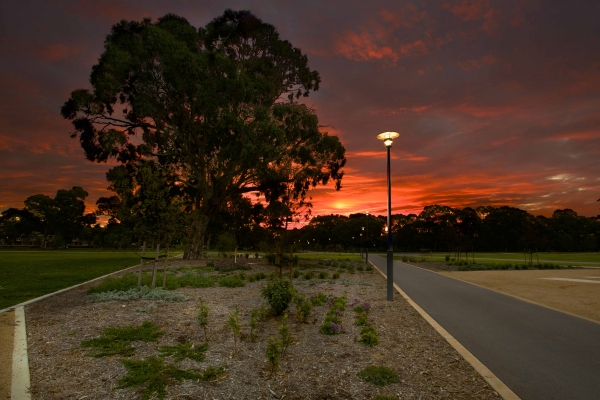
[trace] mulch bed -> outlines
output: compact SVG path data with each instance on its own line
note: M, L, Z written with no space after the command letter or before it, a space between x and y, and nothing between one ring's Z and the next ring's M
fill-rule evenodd
M238 305L245 334L252 309L265 305L260 289L265 282L246 283L245 287L182 288L177 290L190 298L184 303L156 302L156 311L140 312L142 308L153 309L149 300L117 301L90 304L83 287L43 300L26 308L32 399L141 399L141 393L132 388L117 389L119 379L127 373L118 356L98 358L88 357L86 349L80 347L81 341L101 335L104 327L139 325L148 320L160 326L166 333L157 343L133 342L137 354L129 358L138 360L157 355L159 347L189 340L199 345L204 342L204 336L196 321L199 295L210 308L209 345L204 362L167 360L184 369L204 369L209 365L215 366L226 365L227 375L216 383L185 380L168 386L166 399L370 399L378 395L395 396L404 399L500 399L499 394L398 294L393 303L387 301L385 281L378 272L351 274L344 273L339 280L294 280L296 289L309 297L319 292L335 296L346 296L348 303L343 318L342 333L334 336L320 334L319 329L328 307L314 307L308 324L296 323L293 305L288 316L294 340L276 373L270 374L265 356L266 343L270 335L276 335L278 319L274 317L263 323L256 342L242 341L233 356L233 336L226 324L227 317ZM360 327L354 325L354 313L350 306L354 298L372 304L370 316L379 335L379 345L368 347L358 342ZM402 380L382 388L363 381L355 374L370 365L380 365L394 368ZM181 260L171 263L171 268L205 265L204 261ZM251 272L273 272L273 267L256 264Z

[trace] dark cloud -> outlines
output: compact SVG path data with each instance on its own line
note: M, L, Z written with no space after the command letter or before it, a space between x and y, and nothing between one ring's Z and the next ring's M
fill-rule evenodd
M584 215L597 215L600 183L600 34L600 3L593 1L482 1L450 0L442 2L413 1L348 2L234 1L227 3L200 1L115 1L97 2L80 0L68 2L3 2L0 6L0 175L0 209L20 205L27 196L37 193L53 194L57 189L80 185L90 192L90 204L106 192L104 175L109 166L86 163L76 141L69 138L70 126L57 112L72 89L88 86L89 72L103 50L103 40L112 25L122 19L157 18L169 12L180 14L196 26L204 25L227 7L250 10L265 21L275 25L283 36L308 54L310 65L322 74L322 88L308 99L327 131L340 137L348 150L348 168L341 192L322 187L313 193L314 213L385 211L385 148L374 136L384 129L402 132L392 150L394 210L417 213L425 204L442 203L454 206L507 204L548 215L556 208L572 208Z

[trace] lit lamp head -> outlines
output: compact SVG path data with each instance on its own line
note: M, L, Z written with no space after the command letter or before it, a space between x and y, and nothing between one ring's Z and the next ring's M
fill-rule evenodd
M390 147L392 144L394 139L398 138L401 135L397 132L384 132L377 135L377 138L383 141L386 147Z

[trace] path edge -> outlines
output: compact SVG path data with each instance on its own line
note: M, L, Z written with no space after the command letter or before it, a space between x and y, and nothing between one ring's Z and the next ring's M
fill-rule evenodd
M522 400L491 371L456 339L440 325L425 311L417 304L394 282L393 285L396 290L431 326L459 353L486 381L504 400ZM373 263L370 260L369 262L387 281L387 275L382 271Z
M28 358L26 323L24 306L15 308L14 320L15 326L14 334L12 366L11 387L11 400L31 400L31 395L29 390L31 385Z

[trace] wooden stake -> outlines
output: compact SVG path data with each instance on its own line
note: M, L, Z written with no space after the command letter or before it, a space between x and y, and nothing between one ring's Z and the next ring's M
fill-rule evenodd
M154 261L153 270L151 287L154 288L156 285L157 265L158 259L159 258L160 244L157 244L156 247L155 257Z
M163 274L163 282L162 286L164 290L166 287L166 282L168 258L169 247L169 243L167 243L166 246L166 253L164 265Z
M146 245L146 241L143 242L142 251L140 265L138 275L138 279L137 288L139 289L141 285L142 275L142 269L144 262L144 258Z

